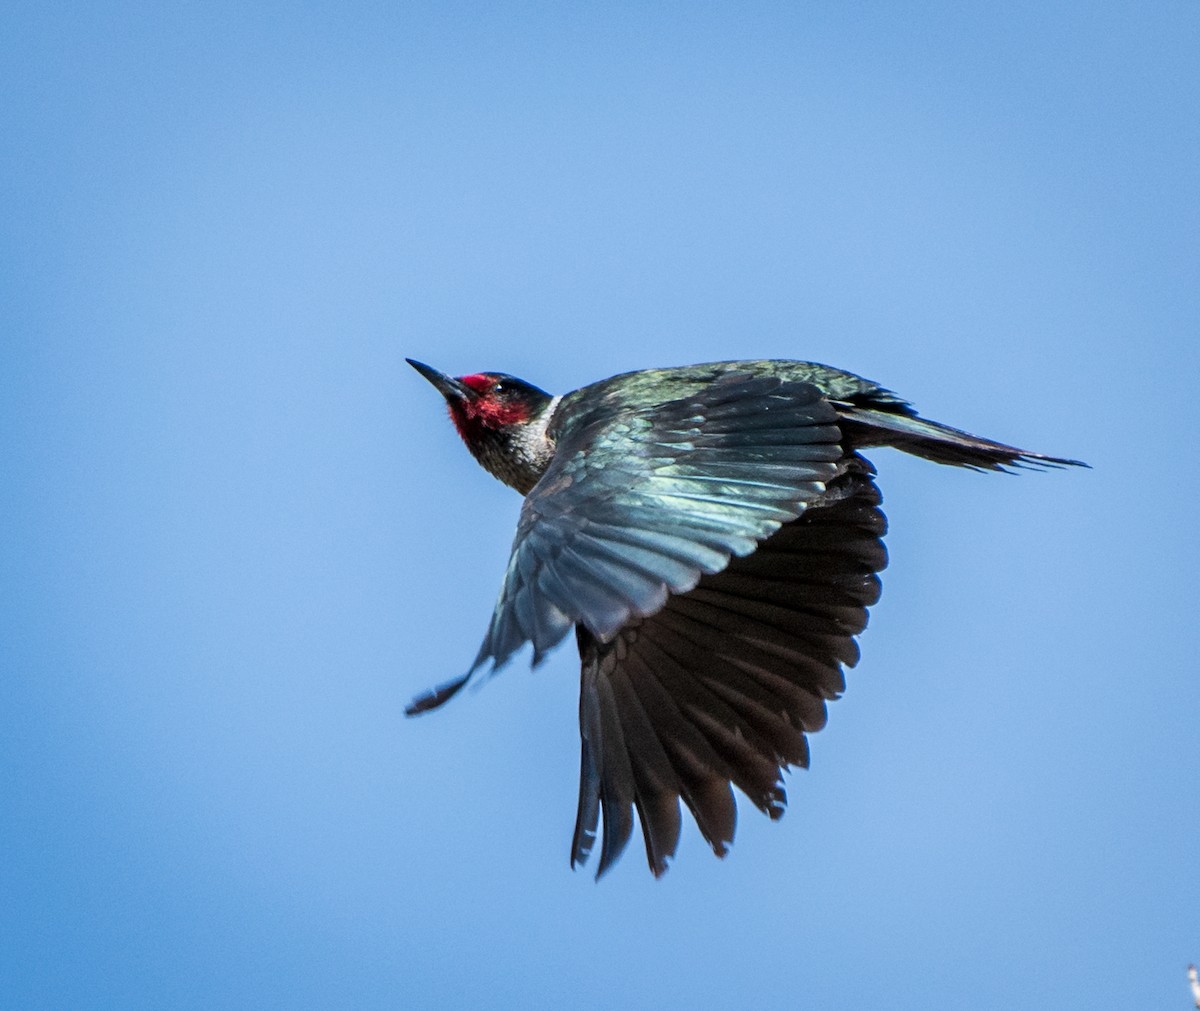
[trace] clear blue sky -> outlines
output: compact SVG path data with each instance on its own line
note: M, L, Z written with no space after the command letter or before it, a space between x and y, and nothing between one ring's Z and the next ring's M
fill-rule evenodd
M0 998L4 1007L1184 1008L1186 964L1200 958L1200 710L1196 437L1200 317L1200 6L1162 4L501 4L9 4L0 19ZM892 562L847 693L813 743L813 770L791 776L789 815L774 825L746 807L732 855L717 862L689 826L671 873L655 883L635 848L601 885L566 867L578 768L576 663L568 646L532 675L521 664L430 718L404 721L403 703L472 659L499 585L519 501L471 461L407 354L454 373L504 369L559 392L625 369L735 357L803 357L854 370L903 393L934 419L1094 465L1094 471L982 477L879 451Z

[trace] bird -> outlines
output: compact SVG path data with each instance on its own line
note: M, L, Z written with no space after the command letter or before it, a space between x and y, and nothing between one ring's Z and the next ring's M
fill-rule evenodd
M677 854L685 806L712 852L723 858L733 841L737 811L733 787L774 821L786 810L785 771L809 765L808 735L825 726L828 705L845 691L844 672L861 658L856 640L880 596L887 524L873 466L862 451L888 446L937 463L981 471L1088 466L1080 461L1031 452L922 418L910 403L867 378L821 364L788 360L742 360L627 372L557 396L505 372L482 372L452 377L416 360L405 360L442 395L455 429L482 468L524 496L509 560L482 644L468 672L416 697L405 711L413 717L441 707L481 673L495 673L528 643L535 668L573 631L580 655L580 783L569 864L580 867L600 842L596 879L606 874L626 848L638 820L651 873L659 878Z

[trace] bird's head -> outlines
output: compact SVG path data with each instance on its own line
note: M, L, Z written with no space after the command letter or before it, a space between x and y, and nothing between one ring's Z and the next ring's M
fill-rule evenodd
M463 439L470 445L474 441L504 429L525 425L536 419L551 401L550 395L533 385L505 373L488 372L452 377L417 361L405 359L441 393L447 402L451 418Z
M406 359L410 365L432 384L444 396L452 420L462 439L482 465L506 483L523 489L529 482L528 466L544 467L543 452L532 437L554 400L551 395L531 384L505 373L487 372L452 377L420 362ZM538 440L544 439L544 422L536 434Z

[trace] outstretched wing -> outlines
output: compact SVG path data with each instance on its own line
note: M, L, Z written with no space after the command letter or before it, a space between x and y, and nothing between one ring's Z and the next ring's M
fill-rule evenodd
M636 408L620 400L621 388L615 385L601 396L566 397L553 424L558 442L552 463L524 501L506 574L484 641L469 673L416 699L407 710L410 716L442 705L489 659L498 669L527 641L533 644L535 664L578 623L601 642L609 642L626 624L659 611L671 595L690 591L704 575L721 571L733 556L744 556L821 496L843 457L835 409L816 387L806 382L731 372L697 385L689 396Z
M601 641L608 641L631 620L658 612L670 595L692 590L702 575L721 571L733 556L742 556L821 495L842 454L835 411L813 385L732 373L697 389L693 396L638 410L607 411L603 403L562 421L555 460L525 500L503 586L478 660L502 665L526 641L533 643L535 663L578 622Z
M680 832L680 798L690 809L705 839L720 856L733 839L736 813L731 783L773 819L782 816L786 799L780 776L789 765L808 766L806 734L825 725L825 703L844 690L842 666L854 666L859 656L853 637L867 625L867 607L877 601L886 555L881 539L886 527L870 463L853 454L844 462L845 472L802 517L781 527L749 556L736 559L720 573L703 577L692 591L673 597L652 617L631 622L607 643L582 628L578 636L583 664L580 709L582 751L579 807L572 850L573 866L587 860L603 815L602 846L597 876L605 872L623 851L638 812L651 870L660 875L675 852Z

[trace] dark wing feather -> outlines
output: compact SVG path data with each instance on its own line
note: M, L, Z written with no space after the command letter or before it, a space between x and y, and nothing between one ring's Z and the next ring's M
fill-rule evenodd
M722 570L733 556L745 555L822 495L842 456L835 409L811 384L730 372L675 401L644 406L566 398L556 415L557 449L549 468L525 500L503 586L473 670L490 660L498 668L525 642L533 643L535 664L578 622L604 643L632 620L658 612L670 595L690 591L704 575Z
M859 654L852 638L866 626L867 608L879 598L878 572L887 564L881 539L886 527L870 463L852 454L843 461L841 473L801 517L782 526L749 556L734 559L724 571L704 576L692 591L672 596L655 615L634 619L607 643L581 626L578 636L583 667L580 713L584 770L572 864L587 860L600 818L604 820L598 876L612 866L631 835L634 809L641 822L651 871L662 874L678 843L680 799L692 812L705 838L719 856L733 839L736 816L730 785L734 784L771 818L781 817L786 803L781 774L790 766L809 764L806 734L825 724L825 703L843 690L842 666L853 666Z

